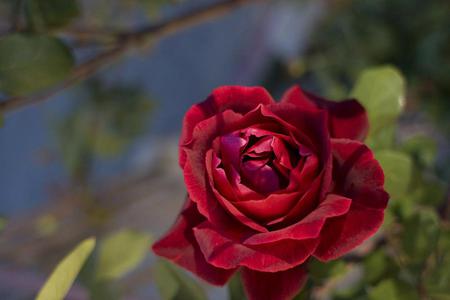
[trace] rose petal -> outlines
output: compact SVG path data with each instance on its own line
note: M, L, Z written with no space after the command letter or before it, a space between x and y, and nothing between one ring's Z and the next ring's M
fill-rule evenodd
M268 222L276 218L278 218L286 214L289 210L301 197L298 192L291 192L293 193L281 194L269 194L266 198L259 200L251 200L241 201L233 203L236 207L246 215L256 220L263 222Z
M352 199L352 204L348 213L344 216L328 220L322 231L320 238L321 242L314 255L320 260L327 261L338 257L344 254L360 244L375 233L381 225L383 221L384 213L389 197L389 195L383 189L384 177L382 170L372 153L365 145L357 141L342 139L332 139L333 154L335 163L334 169L336 181L335 186L335 190L343 195Z
M280 189L280 180L279 176L276 171L269 166L264 164L265 160L261 161L255 160L250 160L243 163L241 169L242 173L242 177L246 185L257 192L262 194L267 195Z
M364 140L367 135L369 126L368 117L364 108L359 102L354 99L336 102L327 100L308 92L304 91L298 86L295 86L288 90L282 98L282 103L292 103L302 107L310 109L315 107L321 109L327 110L329 114L329 125L331 137L336 138L346 138L358 140Z
M319 237L322 228L325 223L326 219L342 215L348 212L351 204L351 199L339 195L329 194L323 202L319 206L303 219L299 222L295 224L282 229L253 235L243 243L247 245L255 245L274 242L291 239L298 240L315 238Z
M285 227L297 222L302 219L316 208L319 204L320 197L320 193L322 186L323 179L325 171L323 170L313 181L308 189L301 198L289 211L287 214L279 218L268 223L267 225L277 227L272 229L277 229Z
M176 222L165 236L164 236L152 246L153 251L158 255L166 258L186 269L190 271L212 284L219 285L224 285L233 274L236 269L226 269L218 268L206 262L203 255L193 234L192 228L205 220L205 218L199 214L194 203L189 199L187 199L182 211L179 216Z
M254 246L249 246L243 245L241 241L245 240L252 234L230 224L225 228L215 229L212 224L208 222L204 222L194 228L194 234L199 245L207 261L218 268L233 269L240 266L244 266L258 271L267 272L275 272L287 270L304 262L314 251L318 243L318 239L298 240L288 240L281 243L276 243Z
M303 265L285 271L272 273L255 271L247 268L242 268L241 272L242 280L246 294L249 300L289 300L297 295L305 283L307 278L307 274Z
M332 139L333 156L335 164L333 168L333 176L336 180L336 192L350 198L355 202L371 208L381 209L385 209L387 205L389 196L384 189L384 174L382 168L376 160L371 150L366 146L360 142L346 139Z
M384 212L383 210L369 208L356 203L353 203L349 211L346 215L328 220L325 225L320 235L320 244L314 253L314 256L321 261L327 261L335 259L345 254L354 248L359 245L376 232L383 222Z
M189 142L192 138L193 131L196 125L200 122L211 117L216 114L227 110L231 110L238 113L243 114L252 110L260 104L269 104L274 102L271 96L264 88L258 87L228 86L216 88L209 97L203 102L195 105L190 108L184 117L181 135L180 138L180 145L184 145ZM186 159L186 154L183 148L180 146L179 160L181 168L183 167Z
M184 165L184 179L187 190L190 197L197 205L199 212L212 222L219 224L223 221L225 212L221 206L217 201L211 189L206 170L205 159L206 153L215 137L225 130L227 125L231 123L237 123L242 117L242 116L229 110L227 110L197 124L194 130L193 136L195 137L195 141L184 147L186 154L186 161Z

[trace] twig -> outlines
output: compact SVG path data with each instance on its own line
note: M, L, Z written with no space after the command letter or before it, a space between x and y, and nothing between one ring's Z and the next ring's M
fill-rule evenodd
M0 103L0 114L18 109L27 106L40 103L44 101L68 87L72 86L80 81L85 79L122 56L128 49L139 46L146 42L150 38L157 39L171 34L187 27L212 19L225 13L241 5L255 0L225 0L220 2L208 5L195 11L179 16L167 21L162 22L142 28L136 31L128 32L116 33L117 39L117 44L114 48L102 52L93 58L81 64L74 68L68 77L54 86L34 95L22 97L22 96L8 98Z

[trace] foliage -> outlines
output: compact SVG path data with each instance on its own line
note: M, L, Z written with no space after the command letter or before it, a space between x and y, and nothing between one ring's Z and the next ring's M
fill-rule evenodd
M60 40L56 38L44 35L20 34L11 34L0 39L0 90L12 95L22 95L37 91L50 86L59 81L67 75L73 66L74 59L69 48Z
M97 158L109 158L121 153L140 135L145 132L149 113L151 109L151 103L145 93L141 89L131 86L117 85L110 87L98 81L89 81L86 86L87 94L83 99L74 103L72 108L59 119L55 121L56 135L64 161L73 178L83 178L89 174L92 163Z
M118 279L124 276L125 274L134 269L141 263L147 254L151 243L151 239L149 235L130 230L122 230L111 235L102 240L99 247L98 264L96 271L98 280L109 280Z
M159 260L156 265L154 272L155 281L163 300L207 300L206 296L202 288L191 278L187 276L175 266L165 261Z
M95 246L95 239L89 238L82 242L58 264L45 284L40 291L35 300L60 300L64 299L71 286L86 260L91 253Z
M438 146L434 138L423 134L407 137L399 135L399 118L408 113L428 113L450 134L449 104L450 56L448 29L450 8L444 0L431 1L409 0L353 0L349 1L334 1L332 14L324 19L305 56L298 64L312 83L332 97L355 97L364 105L369 115L371 127L367 142L374 151L385 172L386 187L391 196L383 227L368 251L351 253L348 257L325 264L314 260L308 263L310 278L296 299L314 299L323 292L331 299L429 299L450 300L450 229L445 211L446 179L442 175L450 176L447 161L437 161ZM73 38L72 25L82 21L87 12L78 0L0 1L0 22L11 19L12 24L0 37L0 97L29 96L45 92L60 83L69 76L86 56L84 47L109 48L110 36L91 41ZM76 184L87 184L94 163L100 159L114 158L126 151L146 131L152 104L146 92L139 86L107 83L100 75L82 84L69 108L52 121L58 147L66 168ZM63 299L82 268L80 282L88 289L93 299L121 299L124 279L144 262L150 243L150 234L124 229L102 238L94 255L95 239L88 239L82 242L58 264L38 295L36 299L54 300ZM202 286L184 272L164 261L158 261L152 268L153 278L163 299L207 299ZM179 1L161 0L119 0L116 10L128 15L143 11L150 20L159 16L165 5ZM36 233L39 238L47 238L64 226L52 215L43 215L36 220ZM95 21L99 28L122 29L135 23L122 24L121 19L97 17ZM241 283L236 275L229 284L230 300L245 299ZM99 13L113 14L104 8L111 4L107 2L95 6ZM6 219L0 217L0 232L5 228ZM275 73L276 80L293 80ZM0 114L0 126L7 121Z

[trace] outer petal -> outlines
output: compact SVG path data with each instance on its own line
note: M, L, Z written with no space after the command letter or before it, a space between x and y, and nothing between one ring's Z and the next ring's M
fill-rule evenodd
M295 86L286 92L282 99L282 102L291 103L310 109L314 107L327 110L329 113L329 125L331 136L334 138L346 138L358 140L364 140L367 135L369 127L368 118L364 107L356 100L352 99L338 102L326 100L308 92L304 91L298 86Z
M335 184L335 191L352 199L352 204L349 211L346 215L328 220L321 233L320 238L320 244L313 255L320 260L327 261L336 258L344 254L360 244L375 233L383 222L384 212L389 196L383 189L384 177L382 170L378 163L374 158L372 153L365 145L355 141L342 139L332 140L333 154L335 163L334 168L334 176L337 180Z
M332 139L332 147L334 163L333 170L333 178L335 178L335 192L350 198L356 203L360 204L367 207L383 210L386 208L389 196L384 189L384 174L382 168L376 160L371 150L366 146L360 142L346 139Z
M299 222L295 224L279 230L256 234L247 239L244 243L247 245L254 245L275 242L282 240L294 239L298 240L316 238L318 237L322 228L325 223L326 219L342 215L348 212L351 204L351 199L339 195L329 194L325 200L314 210L307 216Z
M226 86L215 89L209 97L203 102L195 105L190 108L184 117L181 135L180 138L180 145L183 145L187 143L191 140L193 131L196 125L200 122L211 117L211 116L229 109L235 112L243 114L249 112L260 104L269 104L274 102L271 96L264 88L260 87ZM179 157L180 166L183 167L186 159L186 155L182 147L180 148Z
M212 284L219 285L225 284L235 271L235 269L224 269L215 267L207 263L196 241L191 228L204 221L204 217L199 214L195 205L190 199L187 199L183 209L178 219L169 232L152 246L153 251L158 255L166 258L197 275Z
M211 264L219 268L232 269L241 266L247 267L253 270L264 272L277 272L287 270L303 263L314 251L318 243L318 239L307 239L299 241L295 240L288 240L278 243L272 243L263 245L249 246L242 244L242 241L249 237L253 233L242 231L238 228L234 228L232 224L227 224L229 225L226 229L222 228L219 230L215 228L208 222L205 222L194 228L194 235L207 261Z
M283 272L269 273L255 271L244 267L241 272L242 279L246 294L249 300L289 300L296 296L305 283L307 278L307 274L304 267L301 265Z
M375 233L381 225L383 221L384 213L382 210L368 208L354 203L347 215L328 220L320 235L320 243L314 254L316 258L322 261L328 261L339 257L345 254L360 244Z

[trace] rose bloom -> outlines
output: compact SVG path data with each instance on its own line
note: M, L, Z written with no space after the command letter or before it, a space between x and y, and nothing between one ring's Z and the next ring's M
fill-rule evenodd
M184 119L179 148L179 160L188 194L183 208L176 222L167 234L153 245L153 252L168 259L212 284L223 285L239 269L247 297L253 300L291 299L299 292L306 279L306 261L313 257L324 262L340 257L374 234L381 225L389 196L383 188L384 174L370 149L361 142L368 133L368 120L364 108L355 100L336 102L326 100L311 94L296 86L287 91L279 102L274 101L263 87L226 86L216 89L205 101L190 108Z

